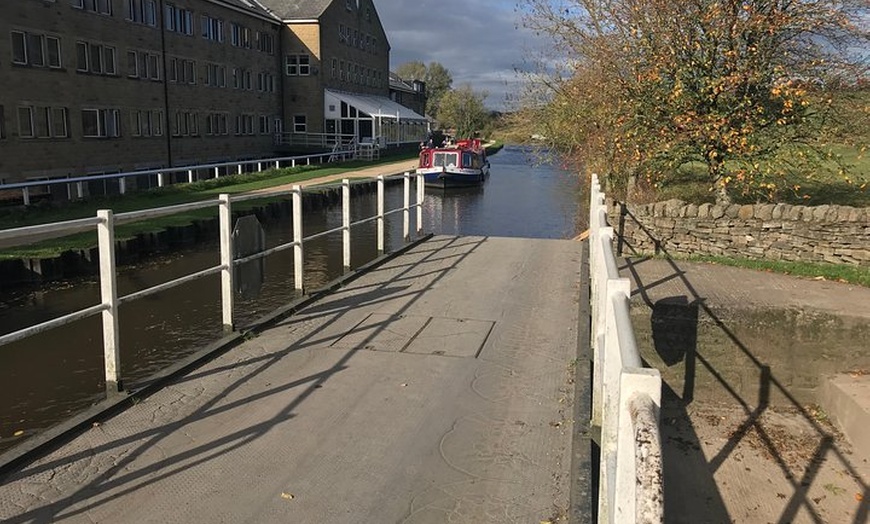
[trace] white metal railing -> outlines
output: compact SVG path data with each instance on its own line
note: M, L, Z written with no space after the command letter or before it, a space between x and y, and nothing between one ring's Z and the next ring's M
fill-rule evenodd
M377 220L377 245L379 254L384 254L385 238L385 217L399 212L403 213L403 240L410 242L410 214L412 208L416 208L416 231L418 238L422 232L422 206L425 195L422 175L404 173L404 206L385 212L385 177L377 177L377 214L351 223L350 212L350 180L342 179L342 226L303 237L302 220L302 187L296 184L292 189L232 196L224 193L216 199L186 204L115 214L110 210L98 210L96 217L42 225L24 227L0 231L0 240L18 239L41 233L76 231L96 225L98 236L99 268L101 296L100 303L51 320L0 336L0 346L20 340L81 319L101 314L104 345L105 374L107 393L114 394L121 390L120 341L118 322L118 309L121 304L142 298L209 275L220 274L223 324L226 330L234 330L234 267L290 248L294 249L294 281L296 290L303 294L303 259L305 242L330 234L341 232L343 240L343 268L349 272L351 261L351 227ZM116 272L114 234L116 225L216 206L219 210L220 261L218 265L124 296L118 296ZM232 203L288 195L292 197L293 241L238 259L233 259L233 244ZM411 204L411 178L416 179L416 202Z
M291 146L316 147L332 147L338 144L346 144L355 140L356 135L352 134L328 133L311 133L283 132L275 135L275 145L280 146L284 145Z
M245 168L252 168L252 172L259 172L274 168L299 166L349 160L355 158L355 151L328 152L306 155L274 157L250 160L243 160L134 171L109 174L93 175L12 183L0 185L0 191L21 190L24 205L31 205L31 194L34 189L55 185L68 185L71 189L70 194L76 194L79 198L83 198L83 184L92 181L117 179L119 183L119 194L127 193L127 178L144 176L153 177L158 188L168 185L170 176L181 174L184 182L191 183L197 180L197 175L204 172L211 178L219 178L223 169L225 174L240 174L247 172Z
M613 229L608 227L605 200L597 176L593 175L590 193L590 232L589 237L591 316L591 343L593 350L593 381L592 424L601 428L600 446L601 452L598 511L598 523L663 523L663 486L659 416L661 400L661 378L658 370L643 367L635 339L629 311L631 284L628 278L620 278L613 250Z

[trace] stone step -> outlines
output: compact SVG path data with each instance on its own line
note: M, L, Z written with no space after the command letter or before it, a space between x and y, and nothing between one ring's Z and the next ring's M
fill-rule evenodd
M830 377L821 384L819 400L822 407L832 420L843 432L853 445L854 453L866 459L870 459L870 438L867 433L867 428L870 428L870 373L841 373Z

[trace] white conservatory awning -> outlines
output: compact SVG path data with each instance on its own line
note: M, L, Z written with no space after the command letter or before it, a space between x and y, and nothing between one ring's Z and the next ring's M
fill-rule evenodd
M341 108L342 102L355 108L358 112L362 112L373 118L397 120L401 122L427 122L426 117L386 97L361 94L353 94L325 89L325 119L342 119Z

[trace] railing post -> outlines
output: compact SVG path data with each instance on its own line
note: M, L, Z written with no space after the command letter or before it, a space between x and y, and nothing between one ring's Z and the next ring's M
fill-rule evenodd
M404 195L403 218L403 238L406 243L410 241L410 173L405 172L404 177Z
M262 162L258 162L257 165L258 166L257 168L258 172L262 172L263 170L263 164Z
M222 320L224 332L232 332L234 328L234 280L232 220L231 199L229 194L220 194L219 199L219 219L220 229L219 233L220 241L221 283Z
M294 157L292 160L291 158L291 168L295 168L296 166L296 161Z
M606 291L602 293L604 322L603 338L604 344L600 349L602 373L601 378L602 390L601 401L603 405L600 443L601 459L599 492L604 495L599 497L599 518L605 516L604 522L616 522L611 519L616 501L615 497L617 436L618 427L620 374L623 366L618 333L618 327L613 303L618 296L630 297L631 284L629 279L618 278L606 280Z
M118 305L114 237L114 218L112 210L98 210L97 215L100 221L97 226L100 280L101 303L105 308L102 313L104 360L106 391L109 396L116 394L122 390L120 373Z
M424 184L424 179L422 174L417 174L416 177L417 201L416 230L417 237L421 237L423 230L423 205L425 193Z
M345 273L349 272L351 268L351 235L350 226L351 222L350 211L350 183L349 179L342 179L342 229L343 251L343 269Z
M158 171L157 175L157 179L158 187L164 187L165 181L164 177L164 173Z
M607 298L608 275L604 259L605 255L604 246L610 246L613 234L612 228L606 227L598 227L596 238L590 237L590 245L596 244L595 257L592 262L590 272L594 271L594 277L591 284L591 293L595 298L593 302L591 323L593 358L593 378L592 425L603 427L604 390L608 386L604 381L603 376L605 367L604 360L605 347L601 340L606 340L605 321L608 309Z
M215 178L219 178L220 176L219 167L216 166L214 169L214 176Z
M31 204L29 187L23 187L22 190L23 202L24 206L28 206Z
M242 164L238 164L237 167L237 174L240 175L242 174L243 168Z
M119 193L122 195L126 194L126 177L120 177L119 180Z
M379 255L383 255L385 251L385 222L384 218L385 206L385 183L384 176L377 176L377 247Z
M292 189L293 234L294 236L294 275L295 289L304 294L303 277L303 252L302 193L301 186L295 184Z
M77 198L79 199L83 199L84 197L84 192L83 181L78 181L80 182L76 182L76 188Z
M646 368L626 368L621 372L618 423L618 439L616 445L616 468L614 522L663 522L663 485L661 477L661 447L659 427L659 412L661 404L661 379L659 370ZM639 456L642 446L645 456ZM642 468L636 467L639 462L643 464Z
M280 167L280 161L276 160L275 163L275 169L279 169Z
M193 169L189 169L187 173L188 175L188 183L191 183L191 185L194 181L194 171Z

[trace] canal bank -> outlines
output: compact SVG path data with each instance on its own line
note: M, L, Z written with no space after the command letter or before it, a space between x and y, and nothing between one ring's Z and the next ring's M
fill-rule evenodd
M97 247L68 250L53 258L28 258L0 260L0 290L96 274L98 263ZM119 265L129 265L197 243L213 241L216 237L218 221L216 212L214 217L193 220L187 225L170 226L158 231L146 231L116 242L116 255ZM354 182L351 187L354 194L376 191L375 177L384 176L390 185L401 183L400 174L413 171L417 161L400 161L342 173L251 191L252 195L290 188L295 185L305 188L333 184L343 179L366 179L366 182ZM254 213L262 222L270 222L291 216L292 210L289 197L274 199L236 213L237 217ZM304 191L303 196L305 210L320 209L338 204L341 197L340 187L333 186ZM33 235L22 241L0 239L0 249L31 244L57 238L58 233L42 235Z

